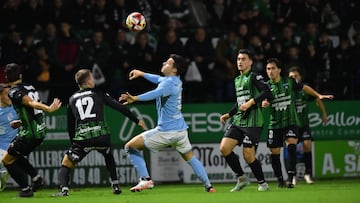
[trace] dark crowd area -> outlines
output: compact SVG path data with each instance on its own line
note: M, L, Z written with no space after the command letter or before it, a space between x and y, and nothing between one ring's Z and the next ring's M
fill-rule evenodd
M300 68L304 76L304 81L322 94L334 94L336 100L351 100L360 99L360 0L0 0L0 82L6 82L3 71L6 64L15 63L21 65L23 72L23 80L36 86L40 91L40 96L45 103L50 103L55 96L67 103L70 95L78 89L74 79L74 73L81 68L91 69L95 76L97 85L116 98L122 93L139 94L156 87L144 79L128 80L128 72L134 68L159 75L162 63L172 53L183 55L189 63L189 70L182 76L184 91L184 102L235 102L233 79L239 74L236 65L237 50L244 48L251 50L254 55L253 70L261 74L266 78L265 65L267 58L278 57L288 69L295 66ZM125 20L130 12L139 11L146 17L147 25L142 32L130 32L125 26Z

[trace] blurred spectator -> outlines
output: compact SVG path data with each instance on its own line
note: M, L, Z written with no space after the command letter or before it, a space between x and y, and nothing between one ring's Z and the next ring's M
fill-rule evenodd
M333 67L330 74L331 82L334 93L335 98L340 99L345 99L351 97L351 92L353 85L352 83L353 79L353 71L351 61L350 43L348 37L341 37L339 45L336 49L333 50L331 59L331 67Z
M48 23L46 26L44 35L41 40L42 40L43 43L48 54L51 58L56 59L57 51L56 52L58 40L57 37L57 29L54 23Z
M8 36L4 38L2 42L1 57L0 63L1 65L5 65L11 63L15 63L21 65L19 66L23 66L26 61L26 55L23 50L21 44L21 36L19 31L15 30L8 32Z
M91 39L83 45L80 59L79 66L83 68L91 69L93 73L96 85L97 85L104 89L108 89L109 81L111 77L109 74L110 73L109 68L109 60L111 55L111 51L108 43L104 40L104 36L103 32L99 30L95 30L92 35Z
M119 30L117 34L115 42L112 47L112 52L110 60L110 70L109 75L111 76L110 81L110 92L114 98L118 98L121 94L125 92L127 88L125 87L129 84L127 82L129 77L128 76L131 67L130 66L129 58L131 46L127 41L126 38L126 32L122 30Z
M214 79L215 101L225 101L227 102L234 101L235 97L234 92L234 84L233 82L238 73L236 62L239 49L245 48L244 47L243 41L238 37L234 31L228 31L224 37L220 38L217 44L216 49L216 55L214 69L213 74Z
M302 69L302 73L304 82L308 82L306 79L306 77L313 77L313 75L309 75L308 67L305 67L305 65L303 62L303 60L300 49L299 48L297 45L292 45L294 46L291 46L287 49L285 49L286 53L284 56L284 64L286 68L287 69L291 67L297 67L301 69Z
M77 70L76 68L78 67L80 56L80 43L77 39L72 32L70 22L63 21L60 25L60 32L57 38L57 41L55 49L55 54L56 52L55 59L61 69L57 72L61 79L59 82L61 81L62 85L72 91L69 91L65 94L60 96L67 100L71 93L79 88L74 82L74 75Z
M239 38L239 40L241 40L244 45L244 47L248 47L250 39L250 35L248 26L246 25L248 24L243 23L241 24L237 27L237 34Z
M195 30L193 34L187 41L185 45L185 56L189 61L194 63L192 65L196 66L201 76L201 81L188 81L185 77L184 100L187 101L199 101L203 100L207 98L211 99L212 95L204 91L204 89L213 89L212 84L212 70L210 66L211 64L213 65L215 55L213 46L211 40L207 35L206 30L202 27L200 27Z
M226 30L230 28L228 26L231 21L231 10L226 3L226 0L212 0L208 5L207 9L210 17L209 24L209 28L211 29L211 33L212 33L216 36L220 36L221 34L225 34Z
M39 93L39 97L43 103L48 103L50 94L50 90L52 86L50 81L55 77L59 77L59 75L55 76L55 72L58 68L53 60L49 57L43 44L39 43L35 47L35 54L31 60L28 67L24 70L24 81L34 85L37 89ZM57 92L65 92L60 88L55 90ZM51 92L54 93L56 92Z
M90 21L91 27L95 30L102 30L106 33L103 34L107 34L108 30L109 30L110 26L108 23L107 16L110 16L110 12L107 1L105 0L95 0L95 2L92 6L90 13Z
M1 3L0 5L2 6L0 9L0 32L6 32L11 30L15 30L22 31L20 26L22 25L21 21L22 23L23 18L21 14L22 13L21 6L21 0L5 0L2 5Z
M157 59L156 61L156 65L157 67L161 67L162 62L166 60L170 55L171 54L175 54L184 55L184 46L177 36L177 32L175 30L169 29L171 30L166 31L165 36L160 37L156 52Z
M86 0L73 0L71 4L70 5L70 13L71 17L69 20L73 27L74 32L77 32L80 37L88 37L89 34L92 29L90 22L91 16L91 5L89 2L88 4Z
M360 90L359 92L360 86L360 33L358 33L353 36L353 39L355 43L350 49L351 57L351 66L353 69L352 73L354 74L354 89L353 87L354 95L355 99L360 99Z
M265 54L264 48L260 37L258 36L260 35L252 35L250 38L250 42L247 48L248 49L253 53L253 63L252 67L253 71L262 75L265 75L265 70L264 66Z
M306 24L306 29L304 35L302 36L300 41L301 49L306 49L306 47L310 44L314 45L316 47L318 44L318 24L314 22L310 22Z
M21 23L22 21L22 29L26 32L28 32L36 35L37 33L38 35L40 31L42 31L44 24L45 26L45 21L46 17L44 12L45 12L41 1L39 0L30 0L26 2L25 1L22 10L22 15L23 17Z
M274 16L274 24L276 28L278 30L285 26L295 27L297 23L296 22L296 16L294 4L291 0L274 0L270 2L270 7Z
M172 18L176 19L177 27L182 29L188 27L192 22L190 12L188 5L188 1L186 0L169 0L171 1L165 3L163 13L165 17L165 21L166 23L167 19Z
M297 41L296 40L294 32L292 27L288 26L284 26L286 27L283 27L281 35L279 38L280 41L282 45L285 50L292 46L297 45L298 45Z
M111 6L109 14L106 19L110 27L110 41L116 40L117 36L116 36L119 30L125 28L125 22L129 11L128 10L125 0L114 0L114 4L115 5Z
M63 0L55 0L51 1L44 1L45 5L45 9L46 13L44 14L48 17L46 18L47 22L45 23L53 23L56 25L61 25L59 24L63 21L67 21L71 20L70 10L64 2Z
M353 21L353 22L348 30L347 35L350 41L350 45L355 45L355 40L354 36L358 34L360 34L360 21Z
M330 2L326 2L323 8L321 15L321 20L320 22L324 30L328 32L330 34L338 34L341 23L340 19L335 11L333 10L332 5Z
M321 15L320 0L305 0L304 6L305 6L304 12L302 14L302 18L300 18L301 21L302 19L304 23L311 22L320 23Z
M154 52L153 48L149 46L149 40L147 32L143 31L138 33L137 32L135 43L131 48L129 53L130 69L134 69L135 68L149 73L160 74L160 66L156 67L155 66L154 56ZM154 84L143 78L139 78L137 81L131 80L126 81L127 90L133 94L140 94L154 88Z

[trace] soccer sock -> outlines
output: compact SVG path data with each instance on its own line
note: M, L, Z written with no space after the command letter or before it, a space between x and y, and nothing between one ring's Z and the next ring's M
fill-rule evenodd
M236 177L238 177L244 175L244 173L242 169L240 164L239 157L233 152L231 152L227 157L226 155L225 159L227 163L233 171L235 173Z
M131 162L142 179L143 178L150 177L149 175L145 161L141 153L138 149L132 148L125 148L125 150L127 153L131 161Z
M30 175L31 178L33 178L37 176L38 174L36 170L29 162L25 157L22 156L17 159L17 162L20 167L21 166L24 171L25 172Z
M264 176L261 166L261 164L256 158L255 161L249 164L250 167L252 171L258 182L258 184L261 184L265 182Z
M195 173L204 184L207 187L211 186L209 179L204 167L200 161L194 156L189 160L188 159L188 163L192 168Z
M63 165L62 165L59 171L59 180L61 188L66 187L68 188L69 187L70 173L71 169Z
M118 180L117 173L116 174L116 169L114 157L112 153L111 152L107 154L105 152L103 155L105 159L106 166L109 174L112 181L113 182Z
M7 165L4 165L6 168L11 177L17 182L20 187L21 188L25 188L29 186L28 184L27 177L26 173L25 173L21 167L19 167L18 160L17 160L11 164Z
M288 179L290 181L292 181L293 176L295 175L296 167L296 145L294 144L290 144L287 146L288 154L288 166L287 170L289 178L288 176Z
M271 164L274 171L276 178L277 176L278 181L283 181L283 178L281 168L280 155L278 154L271 154Z
M312 153L310 152L304 152L304 158L305 170L305 174L313 175L312 174Z

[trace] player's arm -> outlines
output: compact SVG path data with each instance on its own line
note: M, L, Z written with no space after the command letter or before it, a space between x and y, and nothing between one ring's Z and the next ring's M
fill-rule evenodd
M226 113L220 116L220 120L223 124L224 123L231 117L236 114L238 107L238 105L236 101L233 106L228 113Z
M322 118L323 124L326 124L327 122L327 114L325 106L322 100L318 98L316 98L316 104L318 108L319 108L322 113Z
M138 119L126 106L121 103L110 96L109 94L105 93L104 99L105 103L111 107L112 108L120 112L145 130L147 129L144 122L143 121Z
M264 81L262 76L260 75L253 74L252 81L253 85L259 90L259 94L256 95L252 98L251 98L246 102L240 106L240 110L245 111L250 108L254 105L261 102L266 99L267 99L271 100L272 96L272 95L271 91L269 87Z
M133 70L129 73L129 80L132 80L139 77L143 77L147 80L153 83L159 83L159 78L160 80L161 76L154 74L146 73L142 71L135 69Z
M125 93L127 94L122 94L119 99L119 101L127 101L123 103L125 104L125 105L133 103L137 101L148 101L153 100L158 97L165 95L166 91L166 84L162 84L164 85L159 85L156 89L152 90L136 96L132 95L128 92Z
M36 101L32 99L27 95L24 95L22 98L22 104L26 106L28 106L34 109L42 110L46 112L53 112L59 109L60 108L62 103L61 103L59 99L55 98L50 106L47 105L40 102Z
M314 89L307 85L303 85L303 91L312 96L321 100L324 99L333 99L333 95L323 95L319 93L315 90Z

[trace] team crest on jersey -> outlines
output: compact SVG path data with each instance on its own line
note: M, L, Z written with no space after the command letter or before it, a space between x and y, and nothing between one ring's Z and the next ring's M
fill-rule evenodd
M258 81L263 79L262 75L257 75L256 77L256 81L257 79Z
M289 84L288 83L284 83L283 86L286 90L287 89L289 88Z

